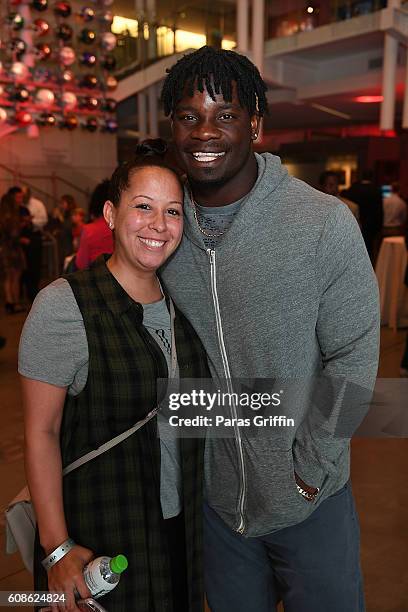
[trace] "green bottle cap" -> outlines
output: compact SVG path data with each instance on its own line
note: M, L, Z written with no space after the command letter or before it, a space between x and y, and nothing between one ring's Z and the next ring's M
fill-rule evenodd
M124 570L126 570L128 566L128 562L126 557L124 555L120 554L111 559L110 562L110 568L113 572L117 574L121 574Z

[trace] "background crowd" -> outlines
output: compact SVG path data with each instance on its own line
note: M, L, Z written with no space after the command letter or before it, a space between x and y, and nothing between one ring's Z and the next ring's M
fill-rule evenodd
M3 289L6 314L18 313L30 306L39 290L44 266L43 242L51 239L57 252L58 267L60 273L84 269L102 253L113 253L112 233L107 226L102 214L104 202L109 198L109 180L105 179L96 186L90 198L87 212L77 205L75 198L69 194L63 195L53 210L48 213L42 201L32 195L28 186L12 186L0 199L0 273L3 278ZM346 190L339 191L339 175L334 171L326 171L320 176L319 188L326 193L340 198L349 208L359 223L369 256L374 267L383 237L405 235L408 247L408 209L406 201L401 197L398 183L392 183L391 193L384 197L380 187L375 184L372 171L366 170L361 173L361 179ZM408 375L408 336L407 344L401 365L401 375ZM0 349L4 344L4 338L0 337ZM405 282L408 286L408 273Z

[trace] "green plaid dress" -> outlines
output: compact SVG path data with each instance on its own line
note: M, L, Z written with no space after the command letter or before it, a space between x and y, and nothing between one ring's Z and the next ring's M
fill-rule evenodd
M130 562L118 586L101 601L109 612L178 612L173 609L168 549L160 505L160 444L157 435L156 419L152 419L140 430L119 445L64 477L64 504L69 534L75 541L101 555L125 554ZM89 350L89 373L85 388L75 397L67 396L61 428L61 447L64 466L129 428L157 405L156 379L167 377L167 365L162 351L142 324L143 307L131 299L107 269L104 258L99 258L91 268L67 276L84 320ZM196 612L203 610L202 561L202 496L203 446L201 440L181 439L181 446L187 567L190 610ZM176 311L175 330L180 377L196 378L208 376L206 355L193 329L180 312ZM39 562L45 556L36 538L35 588L46 589L46 576Z

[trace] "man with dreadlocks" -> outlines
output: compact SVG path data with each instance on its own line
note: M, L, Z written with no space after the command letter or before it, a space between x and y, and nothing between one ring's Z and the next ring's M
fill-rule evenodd
M253 153L252 142L257 139L261 117L267 109L266 86L255 66L246 58L234 52L203 47L179 60L168 73L162 92L165 113L171 116L174 141L188 179L185 195L185 236L179 249L163 268L162 277L180 310L189 318L206 348L213 377L231 391L237 388L238 378L255 379L254 390L261 385L279 390L280 412L293 419L296 426L254 431L235 427L233 438L216 439L208 429L205 456L205 515L204 538L206 592L212 612L272 612L281 598L286 612L363 612L364 602L359 557L359 529L349 479L349 438L362 412L356 413L371 392L377 371L379 319L376 281L357 223L342 201L317 191L289 175L275 155ZM344 423L345 410L352 423Z

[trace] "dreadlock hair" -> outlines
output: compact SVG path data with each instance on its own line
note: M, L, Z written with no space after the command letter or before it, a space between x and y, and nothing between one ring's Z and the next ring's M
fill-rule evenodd
M211 98L215 100L215 94L221 94L226 102L232 102L232 84L235 80L237 87L237 94L241 106L247 109L250 116L256 114L262 117L267 111L267 101L266 96L267 86L263 80L256 66L246 57L233 51L221 50L209 46L205 46L181 58L172 68L168 69L161 96L165 115L167 116L173 113L178 103L186 93L192 98L195 89L202 92L206 89Z
M173 173L182 188L180 177L176 170L166 159L166 154L168 149L167 144L163 139L157 139L147 139L137 145L133 157L127 161L119 165L113 173L109 183L109 199L116 208L120 203L122 192L129 188L131 178L133 174L137 169L149 167L156 167L165 169Z

